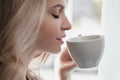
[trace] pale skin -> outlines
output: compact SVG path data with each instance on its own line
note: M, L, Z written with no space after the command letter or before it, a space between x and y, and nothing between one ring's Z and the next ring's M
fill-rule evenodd
M64 0L47 0L47 8L44 19L43 18L43 22L41 26L40 33L38 41L38 49L44 51L55 53L60 51L61 50L61 46L63 43L62 37L63 39L66 36L65 31L71 29L71 25L67 19L64 13L65 4Z
M47 0L47 7L44 18L43 17L43 21L41 25L39 36L36 46L36 50L35 53L37 53L32 56L34 57L30 57L26 56L26 58L25 58L27 62L26 64L29 64L30 60L32 60L32 58L37 56L41 54L38 54L42 52L47 52L51 54L53 53L57 53L61 51L61 45L65 42L61 39L64 38L65 38L66 34L65 35L65 31L71 29L71 25L66 17L64 12L65 6L65 1L63 0ZM76 65L71 58L69 54L67 49L66 48L62 51L64 52L61 52L60 57L60 61L61 65L59 69L60 77L61 80L71 80L67 77L69 76L69 72L74 68L76 67ZM25 69L24 72L23 71L21 75L20 73L20 77L24 79L15 79L18 80L25 80L25 75L26 71ZM29 62L28 60L29 58Z
M62 37L63 39L66 36L65 31L71 29L71 25L66 17L64 12L65 6L65 1L63 0L48 0L47 3L47 10L44 18L43 23L41 27L40 34L41 34L39 38L38 44L42 44L42 46L39 45L39 49L42 49L44 51L55 53L60 51L61 50L61 46L63 43ZM70 71L76 67L78 66L74 63L69 54L67 49L66 47L63 51L62 53L61 51L60 58L61 56L60 61L61 65L59 69L60 77L61 80L71 80L67 77L70 77L69 74ZM67 75L66 73L67 71Z

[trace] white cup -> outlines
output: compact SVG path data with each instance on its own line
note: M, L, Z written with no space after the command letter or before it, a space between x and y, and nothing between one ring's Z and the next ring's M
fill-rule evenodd
M84 36L80 36L68 39L67 42L68 49L72 58L76 63L79 67L80 68L91 68L98 67L99 64L102 56L103 55L104 45L104 36L102 35L86 35Z

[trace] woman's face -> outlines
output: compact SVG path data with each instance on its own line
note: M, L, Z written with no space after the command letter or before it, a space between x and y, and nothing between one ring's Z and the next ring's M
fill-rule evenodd
M71 26L66 17L64 13L65 1L63 0L47 0L47 10L46 10L42 25L41 26L39 35L38 44L39 46L37 47L41 50L49 52L56 53L60 51L61 49L61 45L64 43L62 39L63 38L66 36L65 31L71 29Z

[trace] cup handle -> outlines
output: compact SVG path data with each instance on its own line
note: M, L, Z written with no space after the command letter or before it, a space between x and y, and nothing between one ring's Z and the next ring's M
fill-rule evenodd
M81 34L79 34L78 37L83 35Z

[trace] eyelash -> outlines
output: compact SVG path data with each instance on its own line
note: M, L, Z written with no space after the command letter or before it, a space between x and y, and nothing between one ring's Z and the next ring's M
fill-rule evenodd
M52 14L53 17L57 19L59 18L59 15Z

